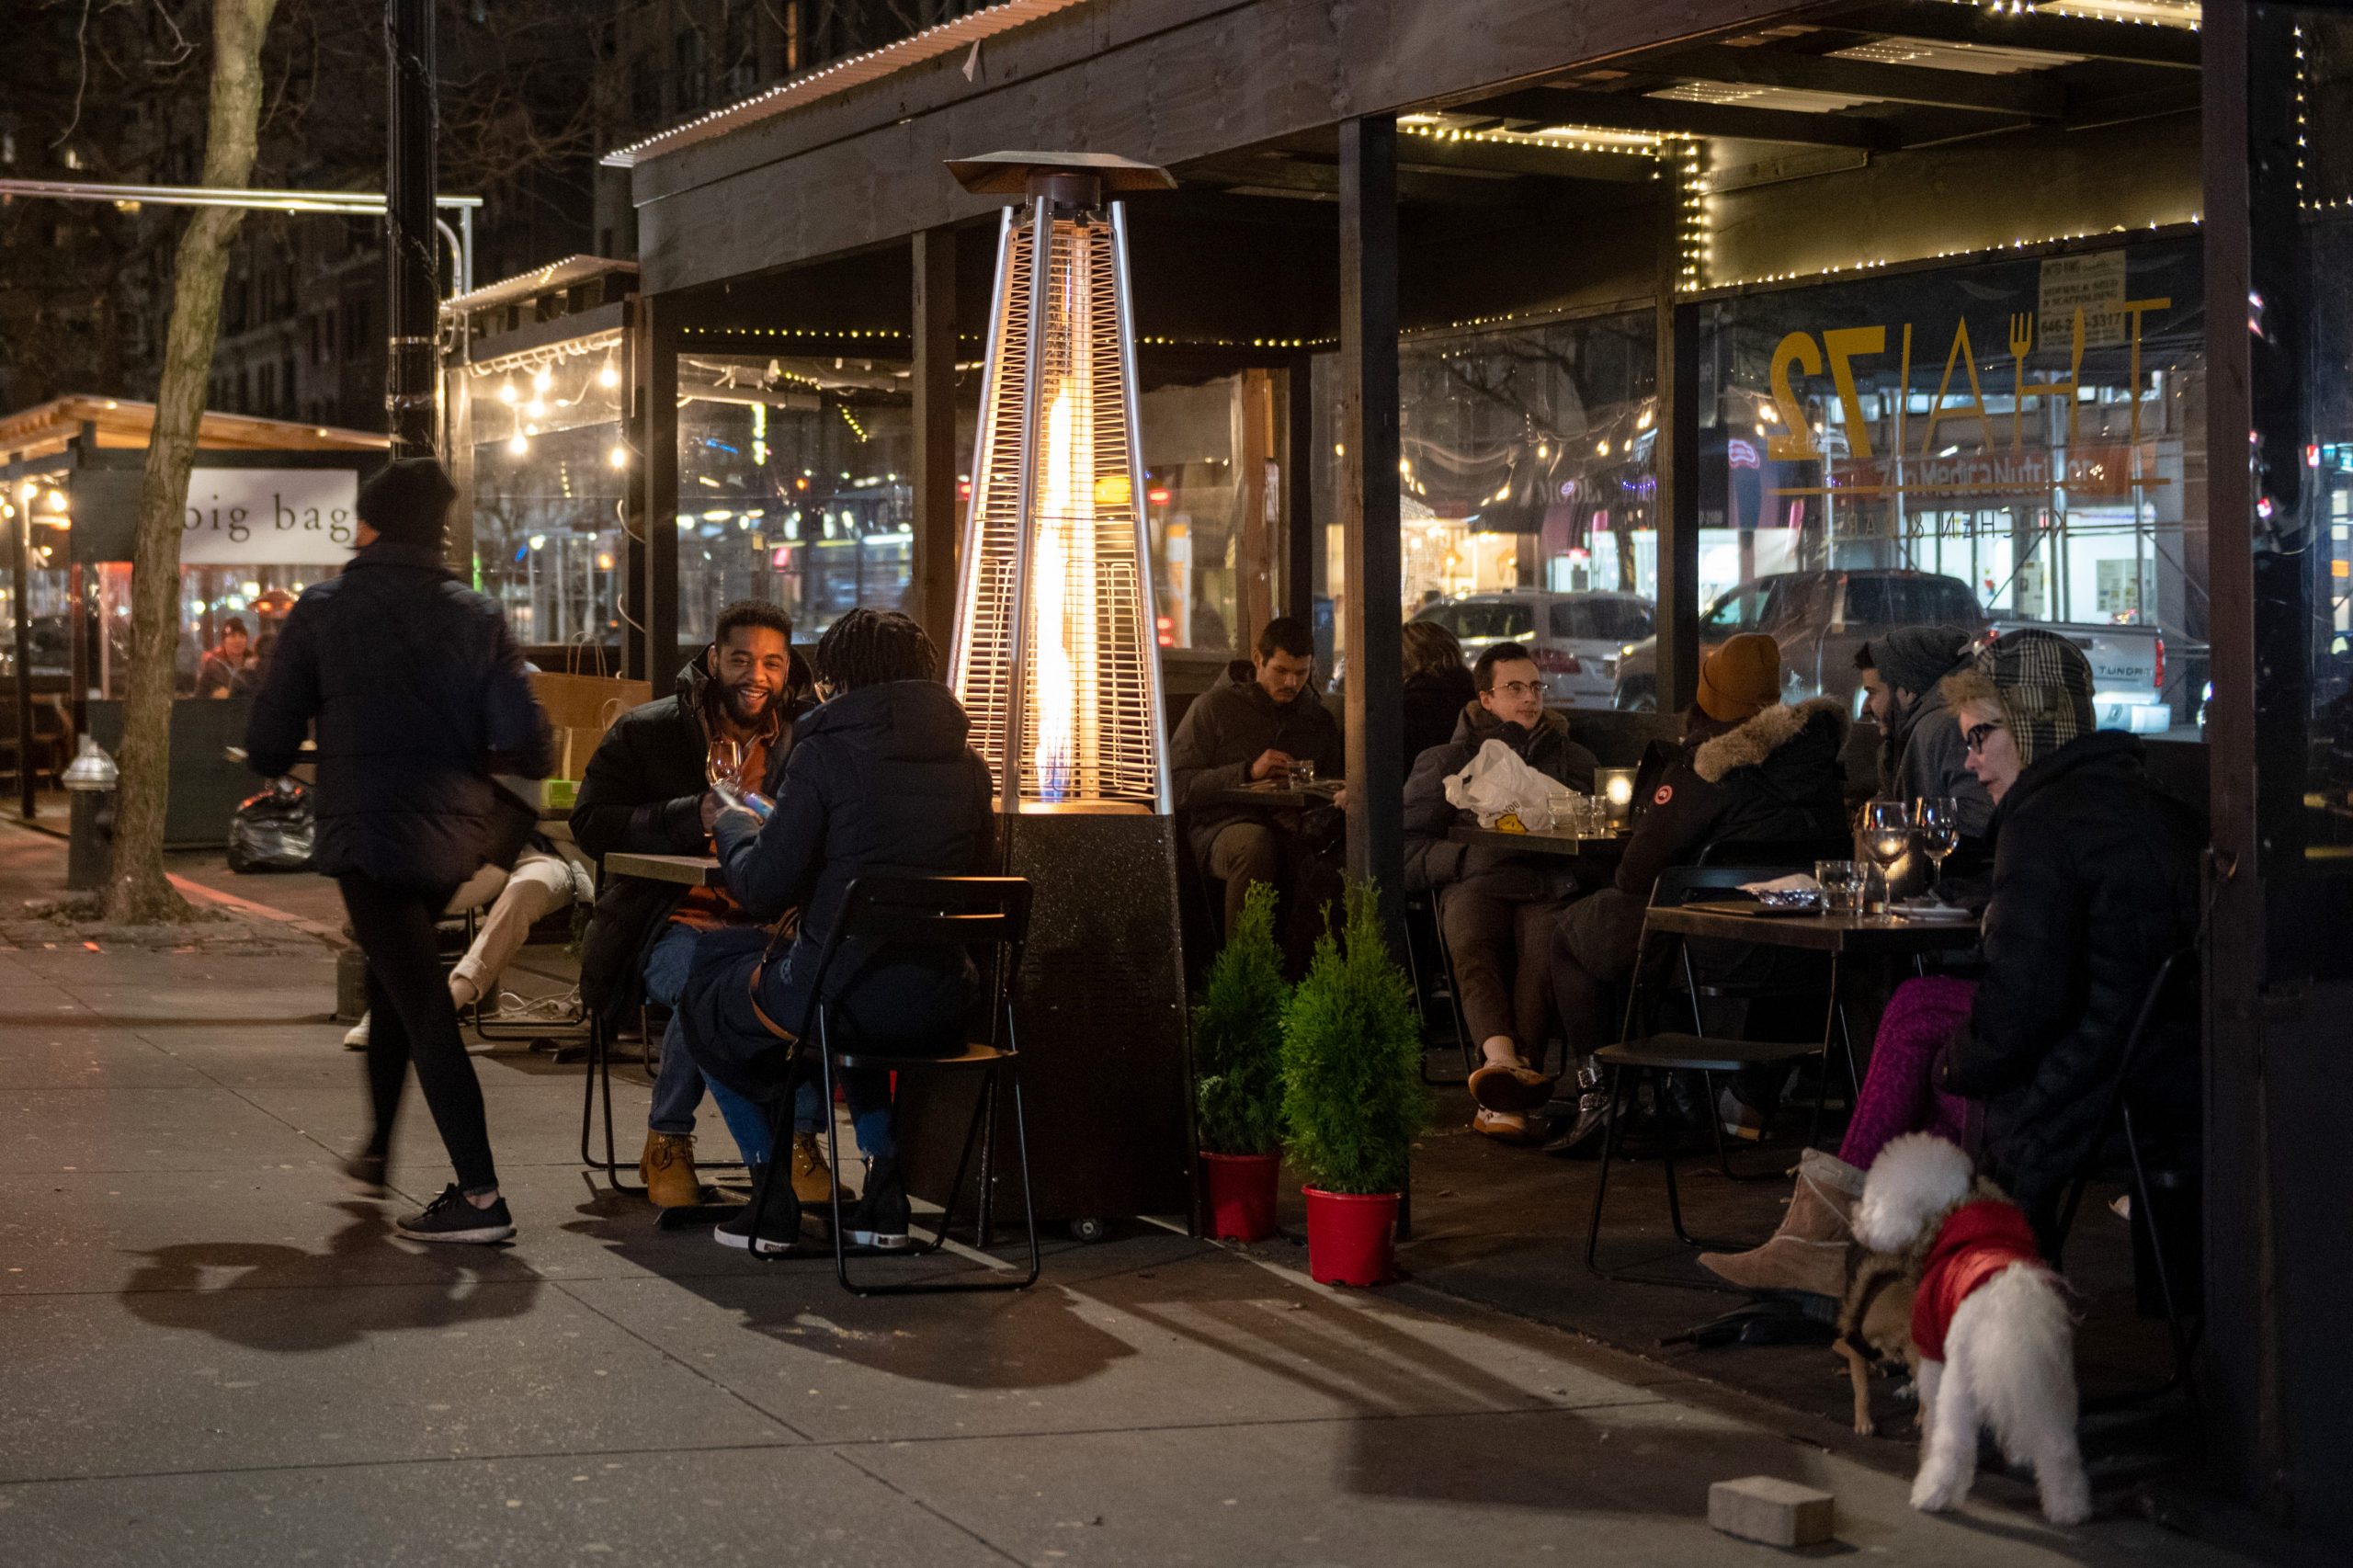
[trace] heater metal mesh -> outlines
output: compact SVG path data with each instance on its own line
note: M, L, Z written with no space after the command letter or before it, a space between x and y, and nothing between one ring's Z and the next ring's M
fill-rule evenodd
M1008 766L1021 810L1104 806L1164 812L1150 585L1137 508L1139 468L1132 440L1131 368L1122 238L1114 220L1040 203L1004 227L951 675L1003 800Z

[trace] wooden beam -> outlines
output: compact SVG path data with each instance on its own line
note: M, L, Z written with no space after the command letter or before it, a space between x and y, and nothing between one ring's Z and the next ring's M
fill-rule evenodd
M1353 878L1377 882L1392 937L1400 933L1403 875L1402 589L1398 324L1397 130L1393 117L1374 116L1343 121L1339 127L1340 193L1340 517L1345 531L1344 642L1349 665L1345 695L1347 870Z
M950 227L919 231L912 236L914 486L913 597L915 616L943 652L948 648L953 631L960 514L956 442L956 297L957 232Z
M1819 24L1825 29L1871 37L1901 37L1937 42L2023 49L2194 72L2200 68L2200 36L2196 31L2156 26L2126 25L2042 11L2015 14L1974 6L1919 4L1917 0L1906 0L1904 5L1845 16Z
M1655 699L1660 713L1681 712L1696 697L1699 661L1698 594L1699 521L1698 468L1700 389L1699 380L1699 306L1677 301L1675 292L1681 255L1677 203L1663 204L1655 301L1657 430L1653 457L1656 486L1653 516L1657 529ZM1620 534L1620 550L1631 546L1631 533Z
M1891 150L1901 144L1900 138L1884 122L1836 114L1815 114L1662 99L1621 94L1582 92L1562 86L1543 86L1455 106L1455 112L1476 113L1545 125L1579 125L1609 130L1683 133L1773 142Z
M1313 466L1314 459L1313 376L1312 363L1295 359L1284 371L1286 425L1283 443L1285 565L1282 586L1283 613L1313 626L1313 565L1320 529L1313 505Z
M1824 93L1883 101L2005 114L2040 120L2056 120L2066 111L2064 85L2027 73L1993 74L1793 53L1767 48L1708 45L1644 59L1642 68L1718 83Z
M667 301L657 296L641 296L636 302L634 429L639 444L638 532L628 546L630 604L626 622L634 622L635 638L627 642L626 674L666 692L677 668L677 393L679 330Z

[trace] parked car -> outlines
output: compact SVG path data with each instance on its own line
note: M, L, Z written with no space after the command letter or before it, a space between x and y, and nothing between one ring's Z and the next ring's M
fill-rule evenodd
M1988 631L1988 618L1968 584L1951 576L1899 569L1857 569L1775 574L1742 583L1718 598L1700 617L1699 640L1703 652L1745 631L1774 635L1781 649L1785 699L1794 701L1823 694L1858 702L1861 680L1852 660L1860 644L1900 626L1948 623ZM1656 651L1654 639L1626 648L1618 665L1613 701L1620 709L1651 710L1656 708Z
M1635 594L1600 590L1560 593L1533 590L1502 590L1468 595L1430 604L1413 619L1439 623L1454 633L1471 661L1497 642L1520 642L1529 646L1545 679L1551 706L1604 708L1612 704L1621 651L1655 631L1653 604Z
M2165 643L2159 629L2143 626L2048 622L2004 618L1993 623L1996 634L2031 628L2064 636L2084 652L2093 669L2097 727L2143 734L2162 733L2174 725L2173 707L2166 695L2167 662Z

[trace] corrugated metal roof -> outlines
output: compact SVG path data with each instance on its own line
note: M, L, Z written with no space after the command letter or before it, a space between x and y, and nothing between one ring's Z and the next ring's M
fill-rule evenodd
M603 155L602 164L625 168L742 129L959 50L1041 17L1084 4L1087 0L1006 0L938 25L879 49L839 60L745 100Z

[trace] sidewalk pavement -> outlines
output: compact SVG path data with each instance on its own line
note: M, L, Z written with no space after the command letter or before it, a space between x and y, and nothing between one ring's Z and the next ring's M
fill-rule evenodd
M439 1189L448 1169L415 1096L395 1151L393 1201L353 1199L333 1165L361 1128L358 1065L330 1022L333 952L313 938L263 919L127 945L19 918L23 900L54 891L46 856L0 834L0 1562L41 1565L357 1563L1320 1564L1769 1562L1783 1554L1713 1533L1703 1521L1710 1481L1766 1472L1836 1492L1841 1547L1893 1564L2219 1564L2238 1560L2114 1514L2075 1532L2043 1527L2023 1485L1989 1476L1966 1513L1937 1519L1910 1511L1900 1449L1827 1442L1801 1418L1562 1333L1408 1285L1360 1293L1316 1288L1300 1272L1141 1222L1092 1247L1057 1241L1040 1287L1017 1297L857 1301L820 1264L756 1265L696 1233L657 1233L648 1208L581 1173L578 1073L522 1053L477 1059L518 1239L506 1249L428 1248L392 1238L389 1219ZM644 1091L631 1086L620 1108L634 1128Z

